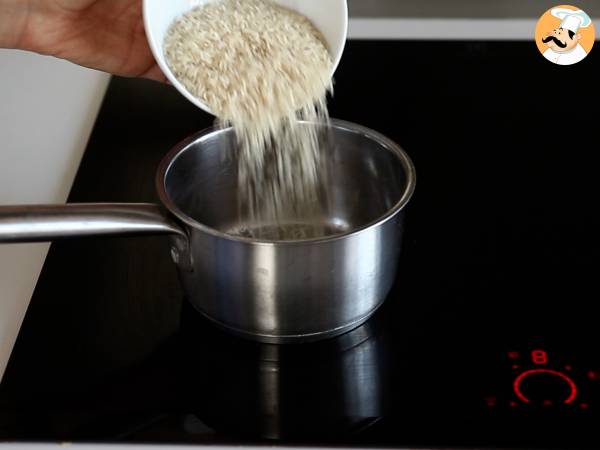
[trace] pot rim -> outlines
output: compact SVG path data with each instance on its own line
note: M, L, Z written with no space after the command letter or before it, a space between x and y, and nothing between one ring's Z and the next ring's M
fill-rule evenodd
M288 240L270 240L236 236L219 231L196 220L184 213L172 202L166 191L166 177L173 163L198 140L213 133L231 129L233 127L224 127L215 126L207 128L192 135L175 145L165 156L160 163L156 175L155 181L157 192L162 203L172 214L189 227L205 232L215 237L234 242L270 246L315 244L325 242L331 242L347 238L384 224L403 210L410 200L416 187L416 169L411 159L401 147L393 141L382 134L367 127L350 122L337 119L330 119L331 126L337 128L359 133L378 143L382 147L394 153L401 163L406 175L406 182L404 192L398 201L380 217L360 227L354 228L342 233L317 238Z

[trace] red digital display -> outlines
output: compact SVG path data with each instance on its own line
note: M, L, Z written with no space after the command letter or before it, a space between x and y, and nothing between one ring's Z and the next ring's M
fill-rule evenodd
M533 350L531 353L531 358L533 363L537 365L546 365L548 362L548 356L546 351L542 350Z
M562 362L562 357L554 358L553 353L535 345L521 351L510 350L505 353L508 358L507 364L512 370L515 377L512 384L512 395L504 400L492 394L485 399L488 407L497 407L501 405L516 407L520 405L534 405L547 408L555 408L561 405L571 405L581 409L586 409L590 407L579 391L578 387L574 381L579 379L572 376L576 374L575 368L568 361ZM600 382L600 370L588 370L584 372L586 380Z

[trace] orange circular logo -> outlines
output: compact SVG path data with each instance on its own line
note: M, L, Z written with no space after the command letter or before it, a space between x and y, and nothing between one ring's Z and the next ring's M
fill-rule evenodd
M577 7L569 5L558 5L545 12L538 21L535 33L535 39L538 49L547 60L558 65L570 65L580 62L590 53L594 44L595 36L594 26L589 15Z

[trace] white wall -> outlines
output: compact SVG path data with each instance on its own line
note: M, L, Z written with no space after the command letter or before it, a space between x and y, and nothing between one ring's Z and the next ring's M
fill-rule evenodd
M410 0L348 0L351 18L348 37L355 39L406 39L429 40L532 40L539 17L548 9L558 3L550 3L546 0L503 0L499 1L485 0L424 0L420 1ZM600 2L596 0L579 0L576 5L588 13L596 25L600 20ZM596 39L600 40L600 33L596 33Z
M65 202L92 127L108 81L108 75L81 68L59 60L23 52L0 50L0 205L27 203L48 203ZM48 250L48 244L22 245L0 245L0 380Z
M592 17L598 17L600 13L600 2L596 0L578 0L572 3L567 2L540 0L422 0L348 0L350 14L355 17L408 18L447 19L490 19L494 20L511 19L537 19L548 9L559 4L572 4L584 10Z

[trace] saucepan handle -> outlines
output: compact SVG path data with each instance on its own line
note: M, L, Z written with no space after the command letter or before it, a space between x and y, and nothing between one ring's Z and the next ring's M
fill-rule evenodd
M37 205L0 206L0 243L44 242L67 238L91 236L134 236L167 234L172 236L172 255L177 264L187 269L191 269L191 263L188 236L184 229L174 222L160 206L153 204L95 204Z

